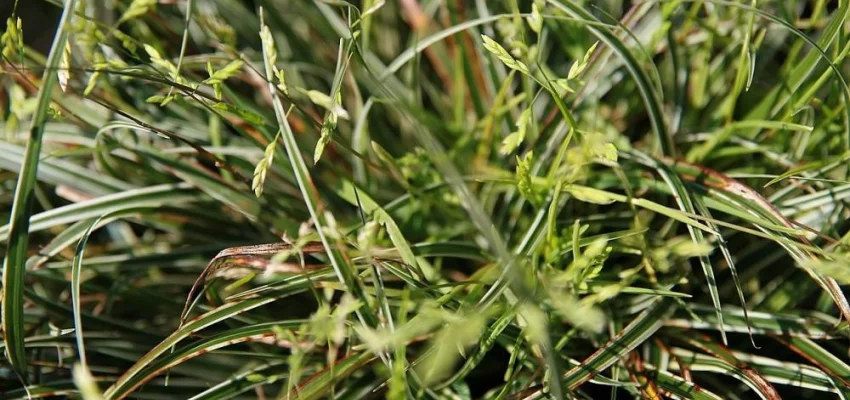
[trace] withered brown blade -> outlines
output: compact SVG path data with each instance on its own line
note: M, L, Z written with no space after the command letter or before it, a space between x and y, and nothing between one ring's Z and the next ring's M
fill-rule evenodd
M221 251L210 261L192 285L180 318L181 326L185 321L191 304L197 292L206 282L208 277L214 272L227 268L240 266L260 269L271 264L267 257L285 251L293 249L291 244L281 242L228 248ZM299 253L308 254L323 253L325 249L321 242L309 242L298 249Z

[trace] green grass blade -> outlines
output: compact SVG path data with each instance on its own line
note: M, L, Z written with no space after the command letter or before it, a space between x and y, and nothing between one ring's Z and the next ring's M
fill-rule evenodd
M2 328L4 335L3 340L6 346L6 357L12 367L20 373L26 373L26 355L24 349L23 289L25 284L27 248L29 236L30 217L33 201L33 196L43 136L54 85L57 79L56 69L61 62L62 54L68 35L65 25L70 25L76 6L76 0L66 0L62 17L46 63L47 68L44 73L24 158L17 183L10 219L8 252L3 263L2 292Z
M83 234L76 249L71 271L71 290L73 314L74 326L74 331L77 343L77 350L81 366L87 370L88 366L85 349L81 312L81 305L80 292L82 263L86 245L93 230L107 216L104 215L92 222Z

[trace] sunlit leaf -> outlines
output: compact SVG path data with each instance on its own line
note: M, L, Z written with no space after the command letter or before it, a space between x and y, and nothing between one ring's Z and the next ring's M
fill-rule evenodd
M494 55L508 67L528 75L530 73L528 67L522 62L517 60L506 50L502 46L487 35L482 35L481 37L484 43L484 48Z

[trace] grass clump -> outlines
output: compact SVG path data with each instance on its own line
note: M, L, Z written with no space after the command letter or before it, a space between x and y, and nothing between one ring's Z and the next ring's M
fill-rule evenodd
M283 398L466 398L505 399L630 397L731 398L797 398L850 393L850 372L846 351L850 307L838 283L846 283L850 142L850 94L844 78L849 1L748 2L388 1L119 1L109 8L98 2L45 0L64 12L52 49L45 55L25 46L22 27L37 22L10 18L2 38L1 110L5 135L0 144L0 197L8 224L0 228L3 249L1 398Z

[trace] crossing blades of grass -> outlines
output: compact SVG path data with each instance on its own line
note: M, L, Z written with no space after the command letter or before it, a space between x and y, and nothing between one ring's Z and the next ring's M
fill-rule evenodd
M177 204L199 199L197 191L186 184L166 184L125 191L80 202L71 204L31 216L29 231L37 231L63 224L71 223L90 218L97 218L106 214L114 215L119 212L133 213L143 209L151 209L168 204ZM11 239L12 224L0 227L0 240Z
M850 387L850 366L823 347L819 345L811 339L806 337L776 337L777 340L828 374L834 381L836 385L840 385L844 387Z
M210 336L184 347L178 349L148 364L133 380L136 386L141 385L157 376L167 369L227 346L231 346L250 341L292 345L279 340L276 336L275 330L291 330L296 329L305 321L295 320L293 321L282 321L252 325L230 329ZM114 398L124 398L119 394L113 394Z
M722 345L714 343L709 337L697 334L687 334L676 338L685 342L710 354L724 370L724 373L729 374L748 386L759 395L762 399L779 399L780 397L777 391L761 373L736 357L729 349Z
M81 312L81 303L80 292L82 263L86 245L93 229L107 216L104 215L92 222L82 236L76 250L72 266L71 275L71 289L74 326L74 331L77 342L77 349L81 368L88 372L88 366L85 349Z
M649 117L661 154L665 156L676 156L676 150L670 133L667 129L661 110L659 99L650 80L632 53L618 37L608 30L590 26L589 29L601 40L613 49L623 60L627 68L637 84ZM696 214L691 195L677 174L659 169L658 172L673 192L678 206L683 212ZM704 273L712 299L722 326L722 313L716 281L710 258L700 255L699 261ZM563 2L559 0L548 0L549 3L569 14L585 20L595 21L594 17L580 6L571 2ZM704 243L704 234L688 225L688 231L694 243ZM720 330L726 343L725 331Z
M110 219L97 218L99 219L89 219L80 221L75 223L61 233L55 236L52 241L41 249L37 255L33 255L27 260L26 265L27 270L32 270L40 267L52 257L56 255L75 242L79 242L82 237L87 236L90 231L96 228L95 224L101 226L114 220Z
M850 3L744 1L582 2L559 0L298 2L221 0L184 2L120 0L111 7L95 1L66 14L57 43L72 29L71 44L44 56L28 45L42 29L35 20L13 15L1 39L0 130L11 132L0 139L0 203L10 223L0 227L0 241L7 241L3 324L8 367L0 370L1 398L97 396L95 381L110 399L363 398L528 398L667 397L705 399L848 394L847 322L833 315L850 313L840 286L808 267L819 260L847 264L850 100L841 68L850 50L844 38ZM438 356L446 374L436 379L427 365ZM59 58L63 91L50 90ZM587 309L598 323L601 329L583 330ZM197 312L180 314L187 292ZM47 0L44 6L59 11L69 1ZM262 193L252 191L251 174L262 179Z
M47 182L55 185L66 184L89 195L96 196L110 194L122 190L133 189L132 185L113 177L95 172L59 158L50 157L40 160L37 173L38 179L43 182ZM22 167L24 158L24 148L10 143L0 142L0 167L9 171L18 170Z
M565 385L570 389L574 389L595 375L605 370L618 361L626 354L641 344L662 326L662 322L673 310L676 303L670 298L662 298L655 301L649 309L639 315L626 327L615 336L612 340L601 347L592 355L583 361L581 365L570 370L564 378ZM543 393L538 391L526 398L531 399L542 399Z
M838 321L832 318L825 320L814 318L793 316L749 311L749 323L742 309L724 309L724 320L727 324L730 332L742 333L749 332L760 335L776 335L799 336L823 339L829 339L848 335L835 327ZM712 311L701 305L690 304L689 309L699 320L675 318L668 321L664 324L673 327L681 327L691 329L719 329L716 319L716 315L710 315Z
M286 287L278 290L275 294L265 293L263 297L228 303L191 320L177 330L142 357L117 380L104 394L107 399L120 399L125 397L144 381L144 372L152 362L167 352L174 345L196 332L216 323L223 321L236 315L271 302L279 298L308 290L309 280L303 276L289 281Z
M716 400L724 398L691 382L687 381L678 376L665 371L655 369L650 371L654 374L655 381L661 389L686 399L701 400Z
M786 362L782 362L765 357L735 353L736 357L747 362L768 380L779 385L786 385L828 392L836 392L844 388L835 386L829 376L818 369L810 366ZM735 370L730 371L729 365L715 358L679 348L673 348L672 352L677 362L687 363L687 368L692 371L701 371L737 375ZM676 363L673 368L681 368Z
M291 397L310 400L323 398L338 381L345 378L357 369L362 368L375 359L374 355L368 352L359 352L350 355L336 362L333 366L326 369L307 378L304 383L292 392L287 395Z
M341 282L346 285L354 296L365 304L369 302L363 292L363 285L358 276L351 271L351 266L340 249L344 248L339 240L329 236L325 229L329 226L325 214L321 211L320 200L309 172L286 116L281 99L273 83L269 81L267 87L272 97L274 109L278 124L282 132L282 139L290 165L296 177L299 189L311 216L312 220L326 250L331 263ZM265 71L267 77L274 77L270 54L275 51L275 45L270 36L267 25L261 25L261 36L270 37L263 41L263 48ZM377 319L370 307L356 311L362 322L370 326L377 326Z
M274 362L261 365L238 374L190 398L190 400L213 400L230 398L256 387L256 386L281 380L288 374L288 366L283 362Z

